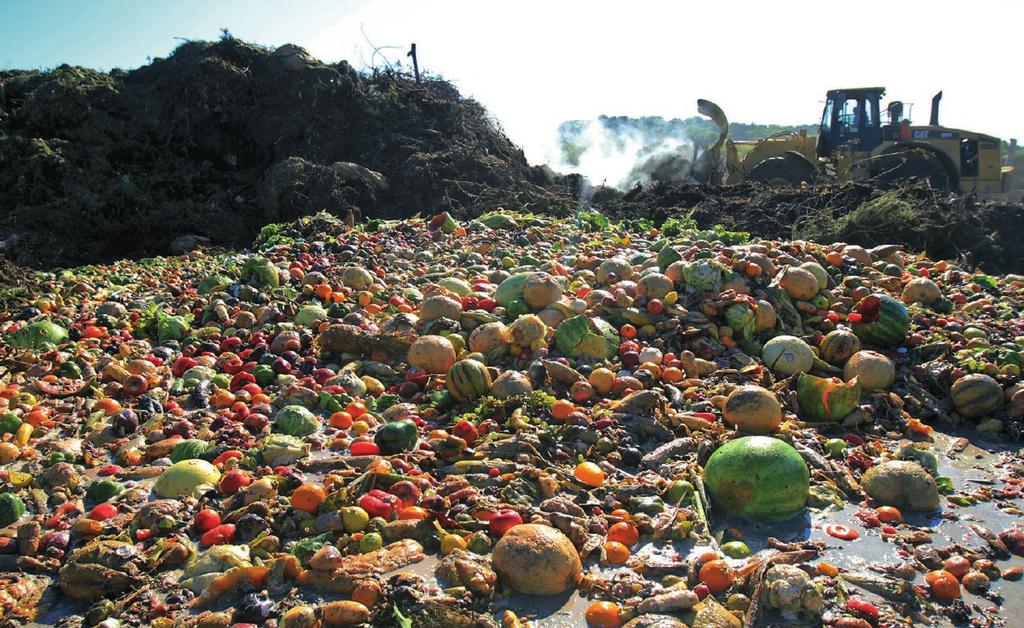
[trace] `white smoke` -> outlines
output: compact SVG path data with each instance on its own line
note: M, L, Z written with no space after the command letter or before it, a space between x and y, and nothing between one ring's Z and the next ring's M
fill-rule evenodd
M586 177L592 184L629 189L639 183L646 186L655 178L661 180L684 181L689 173L689 161L692 157L693 145L688 139L673 135L647 136L634 126L622 125L612 128L602 120L586 120L567 136L563 135L551 147L546 147L542 154L550 167L561 173L577 173Z

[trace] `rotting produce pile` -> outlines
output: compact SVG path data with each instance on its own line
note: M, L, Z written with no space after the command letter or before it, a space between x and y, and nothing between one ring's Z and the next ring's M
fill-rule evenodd
M609 626L902 625L903 620L992 623L1018 612L1024 533L1018 526L1022 460L1004 446L1020 438L1024 399L1021 389L1023 277L988 276L884 246L874 248L777 241L746 241L726 231L632 229L585 214L562 219L495 212L461 224L446 213L429 220L373 221L353 228L325 213L265 229L251 251L129 261L33 275L30 300L0 312L0 526L0 613L5 621L95 625L464 626L580 625ZM965 473L955 464L965 451L979 451L986 463Z

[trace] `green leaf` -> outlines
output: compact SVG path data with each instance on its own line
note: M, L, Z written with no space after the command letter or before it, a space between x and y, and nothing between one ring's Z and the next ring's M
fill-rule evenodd
M392 611L393 616L395 620L400 628L412 628L412 621L408 618L403 615L396 604L393 604Z

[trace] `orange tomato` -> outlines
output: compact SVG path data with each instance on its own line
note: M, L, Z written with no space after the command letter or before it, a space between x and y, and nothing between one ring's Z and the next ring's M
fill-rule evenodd
M677 367L668 367L664 369L663 368L661 376L663 382L672 384L680 382L684 377L682 370Z
M557 400L552 406L550 410L552 417L558 420L565 420L571 413L575 412L576 408L574 404L567 400Z
M368 608L372 608L378 601L382 593L382 588L380 584L373 580L363 580L356 584L355 588L352 594L352 600L359 603Z
M831 252L826 255L826 260L830 265L835 266L841 266L843 262L843 257L841 253L837 252Z
M626 339L632 339L636 337L637 333L636 328L632 325L627 323L622 326L619 331L621 336Z
M322 501L326 498L326 494L323 488L315 484L309 483L304 483L294 490L290 501L293 508L311 513L315 513Z
M615 541L627 546L631 546L635 544L639 541L639 535L637 527L631 523L626 521L622 521L612 525L609 529L607 537L608 541Z
M882 506L875 510L876 515L881 522L888 523L902 523L903 519L901 512L897 508L889 506Z
M357 420L367 413L367 408L361 401L353 401L346 405L345 411L355 420Z
M724 560L716 559L707 562L700 568L699 575L699 580L708 587L711 592L715 594L727 591L732 585L734 581L734 576L730 567Z
M951 556L943 562L943 569L953 575L958 581L971 570L971 562L962 556Z
M321 283L316 286L315 291L318 298L324 301L328 301L333 293L333 291L329 285L325 283Z
M353 422L353 417L347 412L343 411L339 411L334 413L329 417L328 422L330 426L339 429L347 429L351 427Z
M398 519L403 520L423 520L429 517L429 512L424 508L417 506L409 506L400 510L398 514Z
M947 600L959 599L961 595L959 582L952 574L945 570L931 571L926 576L926 580L934 596L938 599L949 601Z
M605 559L609 564L622 564L626 562L630 556L630 552L627 546L622 543L615 541L609 541L604 544Z
M591 604L587 609L585 615L586 620L589 624L603 628L617 628L622 625L623 621L620 608L615 602L602 601L598 601Z
M576 479L583 483L593 487L599 487L603 485L605 478L605 472L596 464L592 462L581 462L574 470L573 474Z

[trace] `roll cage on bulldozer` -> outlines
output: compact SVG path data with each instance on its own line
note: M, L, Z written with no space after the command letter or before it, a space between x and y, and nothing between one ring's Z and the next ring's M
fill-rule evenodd
M871 180L883 186L913 179L924 180L938 190L973 193L985 197L1006 197L1012 189L1013 167L1002 165L1001 142L997 137L939 125L938 117L941 91L932 99L929 125L913 126L909 116L912 105L892 100L883 111L881 102L886 90L880 86L828 90L817 135L808 135L805 131L780 133L758 141L735 141L727 139L728 121L721 109L709 101L698 100L698 111L711 118L719 127L720 139L709 151L707 161L719 160L718 149L724 144L726 152L724 180L728 183L759 181L777 185L797 185L828 180Z

